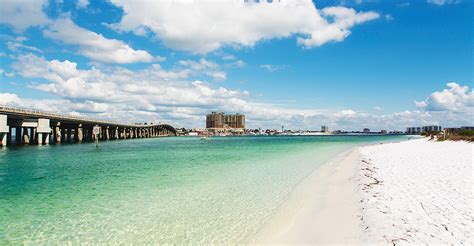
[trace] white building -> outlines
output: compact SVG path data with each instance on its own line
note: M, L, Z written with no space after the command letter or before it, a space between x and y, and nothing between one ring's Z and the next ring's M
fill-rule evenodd
M414 127L409 127L406 129L406 133L409 134L419 134L425 132L438 132L442 131L442 127L441 126L437 126L433 125L432 126Z

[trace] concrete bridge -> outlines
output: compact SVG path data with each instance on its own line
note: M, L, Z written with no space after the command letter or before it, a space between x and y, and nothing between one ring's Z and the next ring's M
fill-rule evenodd
M67 142L78 142L100 140L146 138L166 136L176 136L176 130L171 125L165 124L126 124L83 117L41 111L37 110L6 106L0 106L0 146L6 146L14 143L19 144L45 144Z

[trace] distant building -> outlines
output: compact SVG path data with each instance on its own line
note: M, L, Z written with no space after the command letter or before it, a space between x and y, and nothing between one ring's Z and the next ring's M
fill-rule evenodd
M368 128L364 128L363 131L363 133L370 133L370 129Z
M245 115L240 114L230 115L226 115L225 113L221 112L211 112L213 113L207 115L206 120L206 128L211 131L218 132L222 132L230 130L230 131L235 130L243 130L245 127Z
M381 130L380 133L383 134L387 134L387 130Z
M328 132L329 130L327 126L321 126L321 132Z
M406 132L408 134L420 134L422 132L422 128L420 127L407 127Z
M474 126L463 126L462 125L461 130L474 130Z
M438 132L442 131L442 127L441 126L437 126L433 125L434 126L423 126L422 128L422 132Z
M399 135L404 134L404 132L395 130L396 131L390 131L389 134L395 135Z
M426 132L439 132L443 131L443 128L441 126L437 126L433 125L432 126L414 127L407 127L406 130L406 134L420 134Z

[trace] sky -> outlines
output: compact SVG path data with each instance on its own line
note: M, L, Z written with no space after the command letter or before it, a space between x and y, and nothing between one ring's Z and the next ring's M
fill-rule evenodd
M324 124L332 130L360 130L366 127L376 130L403 130L408 126L437 125L448 127L472 125L474 121L473 62L473 2L466 0L299 0L263 1L239 0L217 1L77 0L0 0L0 104L127 122L163 122L178 127L205 127L205 115L214 111L245 114L247 128L277 128L318 130Z

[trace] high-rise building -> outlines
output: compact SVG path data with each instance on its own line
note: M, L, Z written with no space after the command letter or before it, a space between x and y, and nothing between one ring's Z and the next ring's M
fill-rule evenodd
M321 126L321 132L328 132L329 130L327 126Z
M438 126L432 125L432 126L414 127L409 127L406 129L406 133L409 134L418 134L426 132L439 132L443 130L442 126Z
M423 126L422 128L422 132L438 132L442 131L442 127L441 126L437 126L433 125L431 126Z
M240 130L245 128L245 115L240 114L228 115L222 112L211 112L213 113L207 115L206 120L206 128L210 130L215 131L221 132L222 131L236 129L240 129Z
M420 127L407 127L406 132L408 134L420 134L422 132L422 128Z
M363 133L370 133L370 129L368 128L364 128L363 131Z

